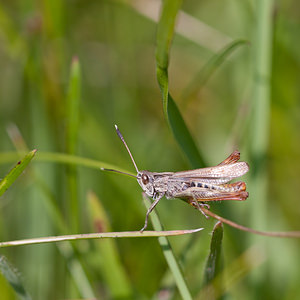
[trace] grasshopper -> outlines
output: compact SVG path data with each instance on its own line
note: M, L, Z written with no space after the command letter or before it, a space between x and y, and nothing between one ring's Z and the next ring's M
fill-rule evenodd
M248 197L248 192L246 192L246 184L241 181L233 183L227 183L230 181L245 174L249 171L249 165L245 162L239 162L240 157L240 153L236 150L226 159L216 166L191 170L176 172L161 172L139 171L131 153L121 133L115 124L117 134L125 146L129 154L137 173L137 176L112 169L101 168L101 170L110 171L128 175L136 178L143 191L154 200L151 205L146 214L145 222L141 232L147 228L149 215L164 195L167 199L174 198L180 198L184 199L190 204L201 211L203 215L207 217L202 210L203 207L210 208L208 204L203 202L215 201L232 200L245 201Z

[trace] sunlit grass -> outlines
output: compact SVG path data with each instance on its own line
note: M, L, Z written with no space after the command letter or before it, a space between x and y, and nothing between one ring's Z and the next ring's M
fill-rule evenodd
M38 149L30 165L20 172L0 199L1 227L1 241L8 241L95 232L102 230L112 232L135 231L142 227L146 213L139 186L133 178L101 172L100 167L116 169L136 175L129 156L115 133L114 123L121 129L140 169L155 171L178 171L195 167L213 165L229 154L227 150L238 148L250 165L249 176L244 178L250 193L249 199L242 203L212 203L212 211L241 224L260 230L286 231L299 230L298 185L300 172L298 82L300 54L299 49L299 28L296 13L299 3L274 6L273 1L264 0L252 5L243 2L201 1L164 1L164 7L155 1L128 3L124 1L73 2L47 1L41 5L17 1L0 3L0 108L1 119L0 179L4 178L19 160L33 149ZM86 240L2 249L3 253L22 276L21 285L33 299L95 298L108 299L150 299L165 293L171 299L194 298L202 295L210 244L214 221L208 220L184 202L162 199L156 209L166 230L206 227L203 232L194 236L170 237L166 251L172 248L173 256L166 259L157 239L128 239L99 241ZM299 274L299 246L297 241L269 238L252 239L248 233L235 231L224 225L223 239L219 241L224 261L218 276L223 276L219 290L237 299L251 299L258 294L265 299L286 298L300 293L297 279ZM11 285L0 279L1 295L14 299ZM263 252L263 259L250 251L254 245ZM155 228L155 221L148 229ZM288 283L281 287L278 282Z

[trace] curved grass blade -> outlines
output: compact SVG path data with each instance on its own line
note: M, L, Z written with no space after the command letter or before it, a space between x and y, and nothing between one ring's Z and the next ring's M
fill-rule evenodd
M179 21L176 27L176 34L192 42L197 45L206 49L211 52L216 53L225 46L233 40L231 37L202 21L194 17L190 14L181 10L178 14ZM133 9L146 18L152 21L157 24L159 20L159 9L162 1L151 1L146 1L148 5L140 5L136 2L132 1L131 2L127 1L126 5L130 5Z
M218 276L221 272L223 268L222 253L223 228L223 224L221 222L217 222L215 226L214 226L212 238L211 240L210 251L204 272L204 280L203 284L204 288L202 295L203 295L205 299L221 299L221 295L223 294L224 288L222 284L222 280L220 280L220 276Z
M156 62L158 67L162 69L167 69L169 61L169 51L171 44L174 32L175 22L177 14L181 6L182 0L164 0L163 3L162 11L158 25L157 32L157 39L156 58Z
M181 1L168 0L164 2L160 19L158 26L156 56L156 73L158 82L162 96L164 116L175 138L191 164L193 168L202 167L205 165L202 156L197 148L196 144L193 139L176 104L169 93L168 78L169 52L173 36L176 17L181 4Z
M170 270L174 278L177 287L181 295L182 299L187 300L191 300L192 298L191 294L188 288L183 274L179 264L177 260L174 255L173 251L169 242L166 236L162 236L158 238L158 240ZM151 221L155 230L159 231L163 230L162 224L161 224L158 216L155 210L153 210L150 215ZM147 210L151 206L151 202L149 198L143 193L143 197ZM149 231L144 231L145 234Z
M34 149L25 156L22 160L18 162L10 172L4 177L0 183L0 196L8 189L19 176L24 170L30 162L34 156L37 151L38 150Z
M212 56L199 72L195 75L193 79L183 91L182 96L183 99L189 99L194 97L195 95L205 84L217 69L227 58L231 53L239 47L243 45L249 44L248 40L238 39L225 46L222 50L218 53Z
M133 175L137 175L130 171L120 168L117 166L103 162L91 159L73 155L63 153L47 152L41 152L39 151L35 161L44 162L53 162L57 163L64 164L76 165L101 170L101 168L108 169L116 169L123 172ZM0 164L12 162L16 160L20 152L0 152Z
M12 266L9 262L6 257L2 256L0 256L0 270L3 275L5 278L9 283L14 290L20 300L28 300L32 299L30 295L27 293L16 268Z
M169 123L173 134L177 142L185 154L190 163L193 168L198 168L203 167L206 165L204 161L203 157L200 153L192 136L188 129L182 116L176 104L171 96L169 94L168 99L169 99L168 106L168 112L167 110Z

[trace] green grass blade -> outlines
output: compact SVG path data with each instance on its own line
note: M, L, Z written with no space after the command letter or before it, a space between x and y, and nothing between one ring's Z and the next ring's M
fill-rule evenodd
M121 260L116 243L114 239L108 239L100 241L95 241L95 248L97 259L96 258L97 264L95 268L98 272L102 274L104 283L108 286L112 299L133 299L132 290L127 276L125 270L122 265ZM107 232L111 230L108 217L103 206L95 194L90 192L88 195L88 206L92 230L96 232Z
M162 11L157 30L157 36L156 59L157 69L156 71L157 75L157 79L161 90L163 103L163 109L166 120L168 121L168 92L169 94L168 86L168 73L169 57L169 53L174 32L174 28L177 14L181 5L182 1L174 0L167 0L163 2Z
M78 253L78 249L76 249L76 245L69 243L64 243L64 245L56 244L61 254L67 263L71 275L77 287L80 292L82 297L91 298L95 298L91 283L81 262L75 254ZM45 206L52 222L54 228L56 227L59 232L65 233L70 231L65 219L55 200L55 197L51 191L46 183L39 177L37 172L35 172L36 182L39 187L45 196Z
M222 281L218 276L221 272L223 268L222 253L223 228L223 224L221 222L217 222L213 229L209 255L207 260L206 265L204 272L204 280L203 284L205 293L203 295L205 299L220 299L220 297L223 293L224 287L223 289Z
M194 97L197 92L202 88L214 73L217 69L238 47L249 44L248 40L238 39L227 45L218 53L212 56L208 61L195 76L193 79L184 90L182 94L182 99L189 99Z
M64 258L67 264L70 274L70 275L73 279L80 293L81 297L91 299L96 299L96 297L94 293L92 285L87 275L85 270L77 256L77 252L74 248L71 243L65 243L61 244L58 244L57 246L61 254Z
M158 26L157 38L156 59L157 68L156 70L157 78L162 96L164 116L175 138L191 164L194 168L204 166L204 161L184 121L176 104L169 93L168 80L168 74L169 54L171 43L173 36L176 17L182 1L169 1L164 1L162 12Z
M81 92L81 74L80 65L77 57L74 57L72 61L71 67L69 87L67 98L67 151L69 154L73 154L76 152L76 148L78 139L79 119L80 106Z
M242 281L245 277L251 275L251 271L252 272L260 267L264 263L266 259L266 255L261 247L256 246L252 246L245 251L238 257L229 264L226 269L222 269L214 279L213 282L205 286L195 298L200 300L203 299L218 299L226 293L230 293L238 283ZM220 288L218 291L215 287L218 284Z
M65 243L64 245L56 244L61 254L67 262L70 272L70 274L82 296L88 298L95 298L91 285L82 264L75 254L77 250L73 244L69 243ZM45 197L43 197L46 209L49 215L54 227L56 227L62 234L70 231L67 225L66 221L59 208L57 204L55 196L52 192L47 183L43 181L42 177L37 169L33 169L32 176L36 182L36 186L40 188ZM24 149L27 149L27 146L23 138L20 133L16 127L12 127L9 129L11 140L16 147L19 153Z
M265 228L266 212L266 196L267 192L266 183L266 155L268 147L270 120L270 92L271 84L270 80L271 72L272 44L273 4L273 0L264 0L260 1L257 1L257 26L256 30L254 71L253 104L253 108L251 153L253 161L253 165L255 172L252 173L254 182L253 181L252 186L257 187L251 191L253 210L253 224L261 228Z
M32 299L30 295L26 292L25 288L16 269L10 264L6 257L2 256L0 256L0 270L3 275L12 287L17 295L19 299L25 300L29 300Z
M132 171L128 171L117 166L100 161L73 155L69 155L64 153L44 152L39 151L37 157L36 155L36 160L40 162L53 162L63 164L67 164L74 165L91 168L97 169L101 172L101 168L114 169L124 172L128 173L135 176L136 175ZM0 152L0 164L9 163L14 161L17 159L19 152Z
M79 118L80 110L81 86L81 74L80 65L77 57L74 57L71 64L71 70L70 75L69 88L67 98L67 128L66 137L67 153L73 155L76 153L76 149L78 141ZM77 185L78 187L77 176L77 171L75 166L68 166L67 173L67 177L69 197L69 206L71 213L71 227L73 232L77 232L80 226L79 221L79 203Z
M160 69L164 70L168 68L169 60L169 52L173 36L176 17L181 5L182 0L163 0L163 6L161 15L157 30L157 38L156 59L157 65Z
M24 170L30 162L35 155L35 153L38 151L35 149L28 153L22 160L18 162L10 172L4 177L0 183L0 196L9 188L20 175Z
M174 136L177 142L180 146L191 165L194 168L204 167L206 165L204 161L203 157L200 153L192 136L189 130L186 125L184 120L176 104L170 94L168 98L169 99L168 106L168 119Z
M268 186L268 169L267 160L268 144L270 136L270 129L271 99L272 49L273 37L272 28L274 21L274 1L270 0L256 1L256 27L254 32L255 36L253 44L254 55L253 92L252 106L251 133L250 131L251 140L250 144L252 172L249 182L249 194L251 195L250 220L251 227L262 228L267 228L268 213L267 200L269 191ZM251 275L252 284L258 285L266 276L268 272L264 266L258 271ZM265 239L256 236L251 238L251 243L266 243ZM255 297L253 293L251 297Z
M167 237L163 236L158 238L158 240L170 270L174 278L177 287L181 295L182 299L187 300L191 300L192 298L191 294L188 287L181 269L179 264L174 254L171 246L169 242ZM150 215L151 221L155 230L160 231L164 229L155 210L153 210ZM143 198L147 209L151 206L151 200L147 196L143 194Z

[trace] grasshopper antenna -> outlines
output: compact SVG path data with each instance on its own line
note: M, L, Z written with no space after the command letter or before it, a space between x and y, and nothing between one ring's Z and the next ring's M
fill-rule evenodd
M126 143L122 135L117 126L116 124L115 127L115 128L118 136L121 140L125 146L129 154L132 161L137 172L138 173L139 171L136 164L130 151L129 148Z
M118 170L105 168L99 168L103 171L106 171L113 172L126 175L136 178L137 178L137 176L124 172Z

